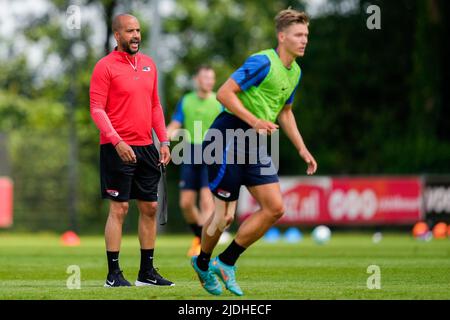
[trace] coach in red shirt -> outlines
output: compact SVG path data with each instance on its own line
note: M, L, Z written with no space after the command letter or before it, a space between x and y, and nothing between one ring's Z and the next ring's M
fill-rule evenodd
M120 14L113 19L112 28L118 45L112 52L100 60L95 66L90 83L90 110L92 118L100 131L100 164L102 197L110 200L110 208L105 230L105 236L108 265L108 272L105 287L130 286L119 267L119 255L122 233L122 225L128 211L128 201L136 198L140 214L139 221L139 238L141 249L141 262L140 269L135 285L170 286L175 285L160 275L153 266L153 256L157 226L156 220L157 204L157 188L160 177L160 165L166 165L170 160L169 142L167 137L164 116L158 95L157 70L152 58L138 52L141 40L139 21L135 17L127 14ZM152 128L161 142L160 155L154 145L152 139Z

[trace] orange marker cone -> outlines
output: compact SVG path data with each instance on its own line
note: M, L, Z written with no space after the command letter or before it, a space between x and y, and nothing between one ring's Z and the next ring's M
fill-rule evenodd
M420 238L426 236L426 234L429 230L428 226L426 223L421 221L422 222L417 222L414 226L412 232L414 237L416 238Z
M80 239L76 233L72 231L66 231L61 237L61 241L63 246L79 246L80 244Z
M447 237L447 227L446 223L442 222L440 222L435 225L433 229L433 234L434 238L439 239L446 239Z

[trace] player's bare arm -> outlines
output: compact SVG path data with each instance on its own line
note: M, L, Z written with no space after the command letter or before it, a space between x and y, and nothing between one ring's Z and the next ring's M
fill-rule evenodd
M307 174L311 175L315 173L317 169L317 163L307 148L304 142L297 125L294 114L292 110L292 105L286 105L280 113L278 117L278 121L282 129L286 134L297 150L299 154L304 160L308 164L307 170Z
M238 117L244 121L257 131L262 133L266 133L270 134L278 129L278 125L266 120L259 119L252 114L247 108L246 109L239 98L238 99L237 93L241 91L240 87L234 80L230 78L221 86L217 93L217 100L229 110Z
M178 122L180 121L172 120L167 127L167 134L169 139L172 140L173 140L179 128L180 129L182 127L182 123Z

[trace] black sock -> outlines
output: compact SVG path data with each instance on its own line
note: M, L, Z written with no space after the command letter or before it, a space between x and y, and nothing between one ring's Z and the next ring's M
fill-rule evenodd
M202 226L197 225L199 224L193 223L195 224L189 224L189 225L195 236L200 237L201 239L202 230Z
M147 271L152 269L153 267L153 257L154 249L141 249L141 254L140 271Z
M233 240L231 244L227 247L225 251L219 255L219 259L224 263L230 266L234 266L239 256L247 249L239 245Z
M197 259L197 265L201 271L206 271L208 270L209 262L211 257L211 253L206 253L202 251L201 250L200 254Z
M119 252L115 252L107 251L108 272L109 273L111 273L115 271L120 270L119 263Z

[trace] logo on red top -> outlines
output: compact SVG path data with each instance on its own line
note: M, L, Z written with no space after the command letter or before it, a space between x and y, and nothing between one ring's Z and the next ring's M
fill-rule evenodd
M144 66L142 69L143 72L150 72L151 70L152 69L148 66Z

